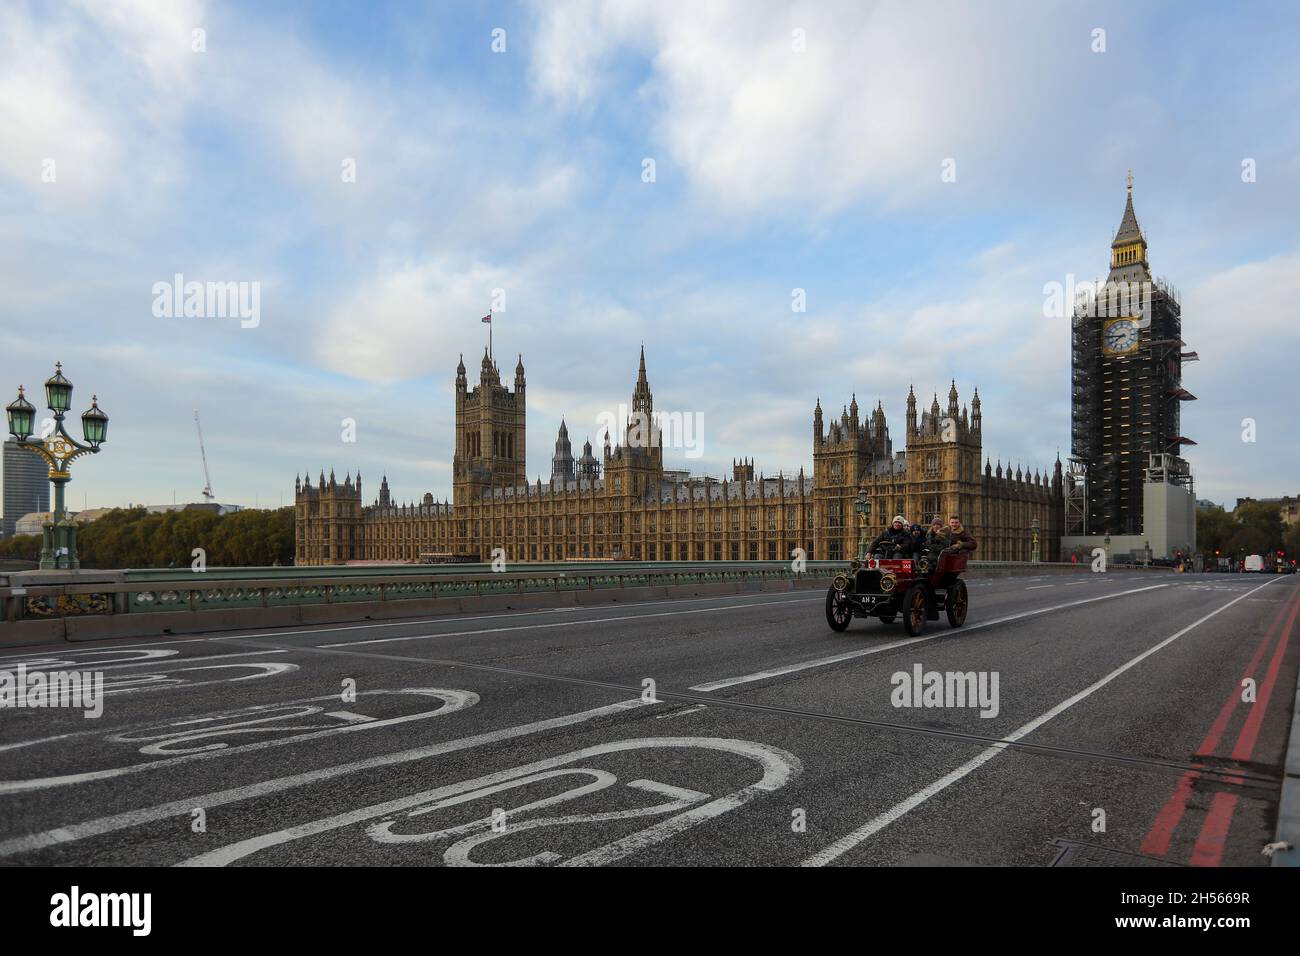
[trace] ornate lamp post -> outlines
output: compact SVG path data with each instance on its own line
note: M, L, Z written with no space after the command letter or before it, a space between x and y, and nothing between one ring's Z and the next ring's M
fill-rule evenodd
M858 554L858 561L866 560L866 552L868 543L867 534L867 515L870 507L865 489L861 489L854 504L854 510L858 517L859 531Z
M54 506L51 521L44 524L40 569L65 568L79 570L75 523L67 518L64 505L65 486L70 480L70 463L80 455L97 453L105 440L109 417L98 407L97 396L92 396L92 406L81 415L85 444L79 443L70 436L64 427L64 417L70 409L73 386L62 374L61 363L56 363L55 374L45 382L47 405L54 414L54 429L47 439L33 438L36 408L24 398L24 388L19 386L17 399L6 407L9 432L19 445L41 456L49 466L49 479L54 486Z
M1035 564L1040 563L1040 538L1041 526L1038 518L1036 515L1032 520L1031 528L1032 534L1032 542L1031 563Z

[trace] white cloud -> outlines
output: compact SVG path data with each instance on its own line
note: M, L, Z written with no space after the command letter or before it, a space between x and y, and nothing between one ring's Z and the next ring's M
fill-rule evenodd
M538 5L540 21L532 66L534 86L543 95L569 107L589 105L612 85L608 73L639 55L649 74L640 92L654 105L654 131L704 201L738 211L811 204L810 212L831 211L865 197L889 206L939 193L941 161L955 157L959 176L977 179L990 154L1005 158L1009 142L1038 139L1033 115L1055 77L1052 49L1034 28L1047 16L1040 8L1016 5L944 6L840 4L790 6L784 3L743 0L692 5L608 0L604 3ZM806 52L793 50L792 30L804 30Z

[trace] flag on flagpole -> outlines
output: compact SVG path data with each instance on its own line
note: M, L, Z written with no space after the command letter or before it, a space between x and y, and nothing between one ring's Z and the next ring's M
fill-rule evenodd
M490 312L489 314L482 317L481 322L490 324L492 320L492 316Z

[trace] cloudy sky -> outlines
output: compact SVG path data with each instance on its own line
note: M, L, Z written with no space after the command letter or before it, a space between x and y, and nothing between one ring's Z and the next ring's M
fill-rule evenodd
M668 464L721 475L740 454L769 474L810 464L811 408L883 402L900 447L908 384L926 401L956 377L963 400L979 385L988 456L1040 468L1069 453L1068 322L1044 315L1044 284L1104 277L1130 166L1153 269L1182 291L1185 341L1201 355L1184 384L1200 398L1183 413L1200 498L1300 492L1300 431L1294 420L1300 336L1300 10L1295 4L787 3L658 0L521 4L80 2L2 2L0 28L0 388L37 387L61 359L81 410L95 391L113 420L104 454L77 464L70 506L194 500L204 485L192 410L200 408L215 493L222 502L291 503L294 474L362 469L370 498L384 472L399 499L450 495L453 373L460 353L476 378L493 290L505 291L493 334L505 377L521 352L528 372L529 473L546 475L561 415L578 443L629 398L643 342L657 409L700 416L702 458L670 450ZM154 285L185 281L258 283L259 318L158 316ZM1255 420L1257 441L1242 442L1244 418ZM356 421L356 442L344 441L344 419Z

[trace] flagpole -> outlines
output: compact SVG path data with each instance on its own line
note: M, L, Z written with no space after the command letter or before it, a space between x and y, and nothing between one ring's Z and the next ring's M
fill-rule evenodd
M493 358L492 335L493 331L491 319L491 310L489 309L489 357L491 361Z

